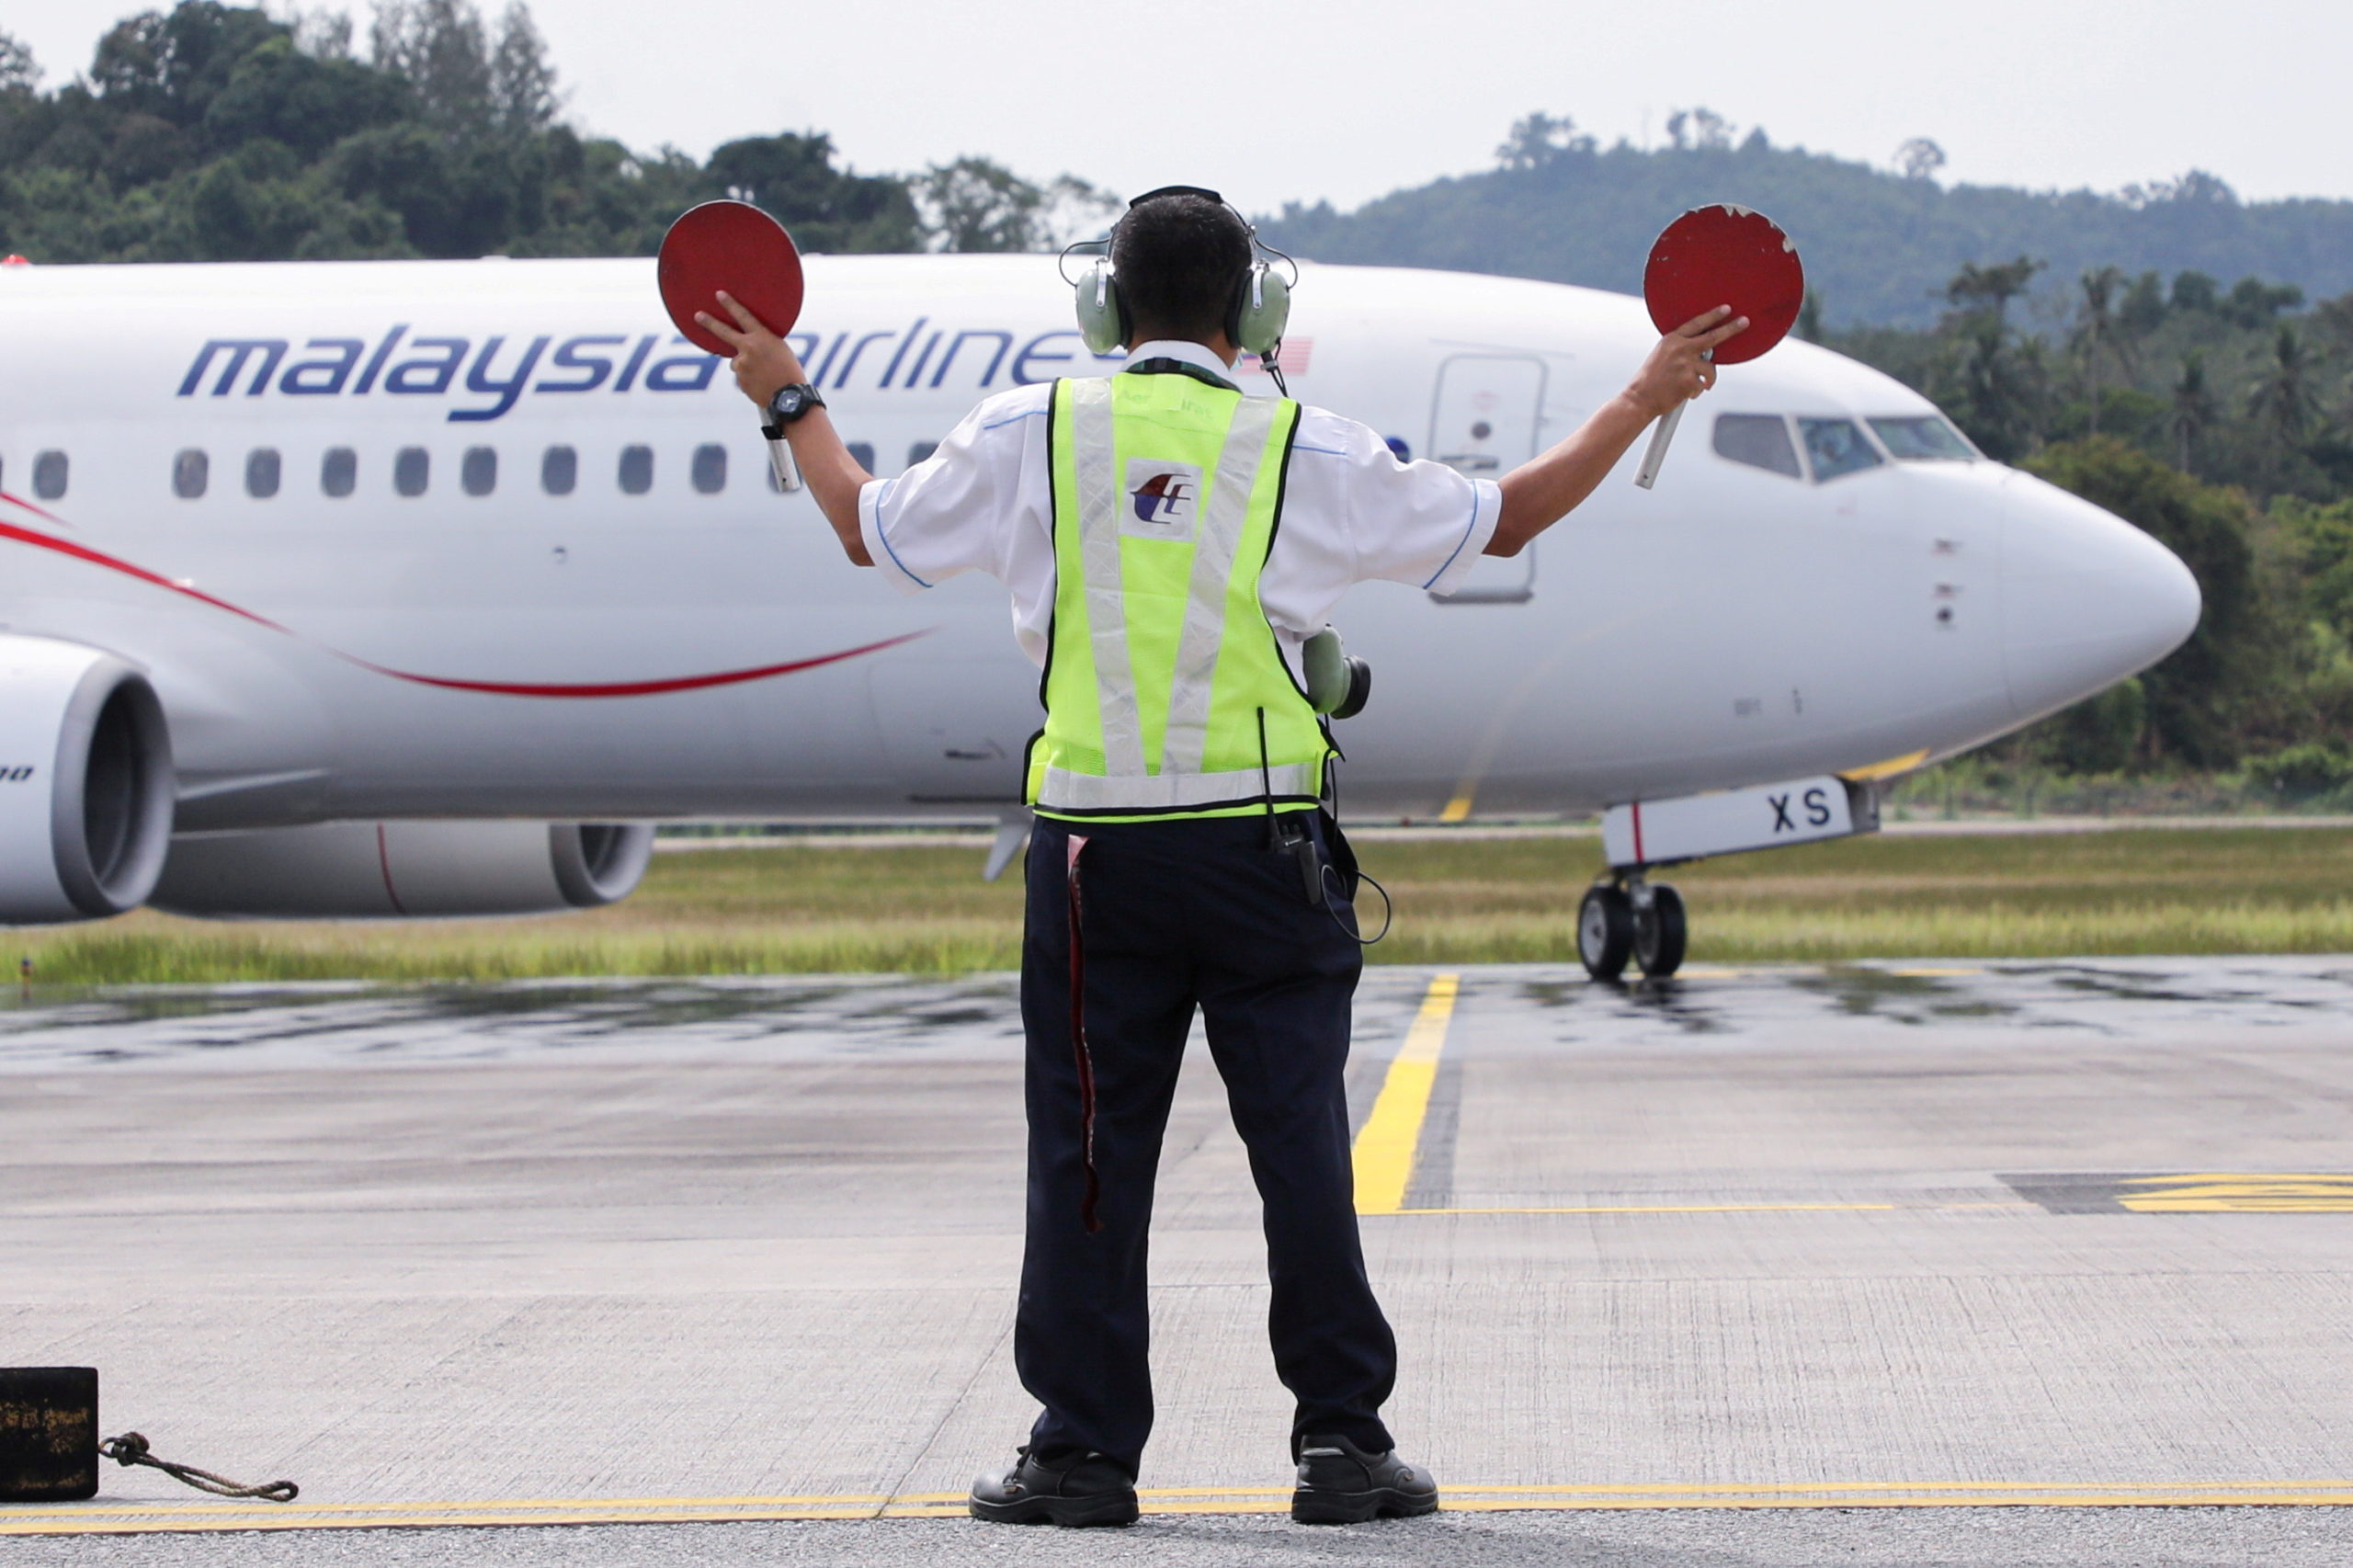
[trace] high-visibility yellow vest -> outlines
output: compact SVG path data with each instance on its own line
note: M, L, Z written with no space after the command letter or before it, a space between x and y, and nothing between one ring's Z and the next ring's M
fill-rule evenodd
M1258 583L1279 523L1286 470L1300 406L1288 399L1253 398L1183 373L1121 373L1108 379L1059 381L1050 408L1057 594L1043 690L1049 718L1029 757L1028 800L1041 815L1079 820L1144 821L1251 812L1311 809L1321 796L1331 742L1285 662L1258 598Z

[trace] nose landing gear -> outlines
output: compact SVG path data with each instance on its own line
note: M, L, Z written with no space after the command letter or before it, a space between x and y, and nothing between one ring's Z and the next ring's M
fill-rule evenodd
M1663 979L1674 974L1684 960L1688 941L1688 926L1684 903L1673 886L1651 883L1638 868L1596 883L1586 894L1579 910L1577 932L1579 957L1593 980L1609 982L1620 979L1631 959L1645 978Z

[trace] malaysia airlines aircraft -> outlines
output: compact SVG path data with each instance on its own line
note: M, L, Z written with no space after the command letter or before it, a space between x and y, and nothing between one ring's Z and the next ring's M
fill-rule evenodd
M626 895L645 866L653 819L1002 814L1018 843L1020 759L1041 712L996 584L967 576L910 599L847 561L808 497L774 489L754 410L662 317L650 260L0 267L0 925L101 918L145 903L195 915L379 917L587 907ZM1484 558L1452 600L1376 584L1350 597L1341 630L1378 673L1370 710L1338 727L1352 817L1603 810L1611 875L1587 895L1580 939L1596 972L1671 972L1683 949L1682 908L1654 867L1874 827L1873 781L1985 742L2147 666L2190 634L2200 597L2178 559L2122 520L1978 454L1920 395L1837 354L1795 341L1725 374L1688 418L1654 491L1630 483L1640 447L1589 502L1518 558ZM1295 395L1367 421L1411 456L1495 477L1566 433L1622 384L1655 337L1639 301L1585 289L1458 274L1307 265L1283 361ZM1083 349L1051 258L1035 256L812 257L798 348L870 469L890 475L918 460L980 397L1019 382L1112 370Z

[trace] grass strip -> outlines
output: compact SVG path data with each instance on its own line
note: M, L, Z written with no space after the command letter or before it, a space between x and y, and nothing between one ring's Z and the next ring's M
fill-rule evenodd
M200 983L354 979L405 982L868 971L952 973L1017 966L1021 909L1019 876L982 883L980 851L947 846L847 847L816 843L659 855L637 895L608 909L556 916L469 921L208 923L143 911L106 924L13 932L41 983ZM1857 839L1703 863L1667 873L1691 907L1693 962L1845 961L1925 957L1970 958L2353 951L2353 831L2333 826ZM1584 889L1601 868L1595 839L1566 837L1388 841L1364 846L1367 867L1389 886L1399 905L1395 933L1368 954L1375 961L1448 965L1496 961L1574 961L1574 915Z

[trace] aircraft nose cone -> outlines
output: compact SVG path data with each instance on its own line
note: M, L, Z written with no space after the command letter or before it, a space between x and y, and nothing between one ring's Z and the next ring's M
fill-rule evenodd
M2018 473L2011 478L2012 497L2004 519L2001 597L2006 675L2014 710L2022 720L2051 712L2147 667L2186 642L2198 624L2202 597L2193 574L2171 551L2125 520L2040 480Z

